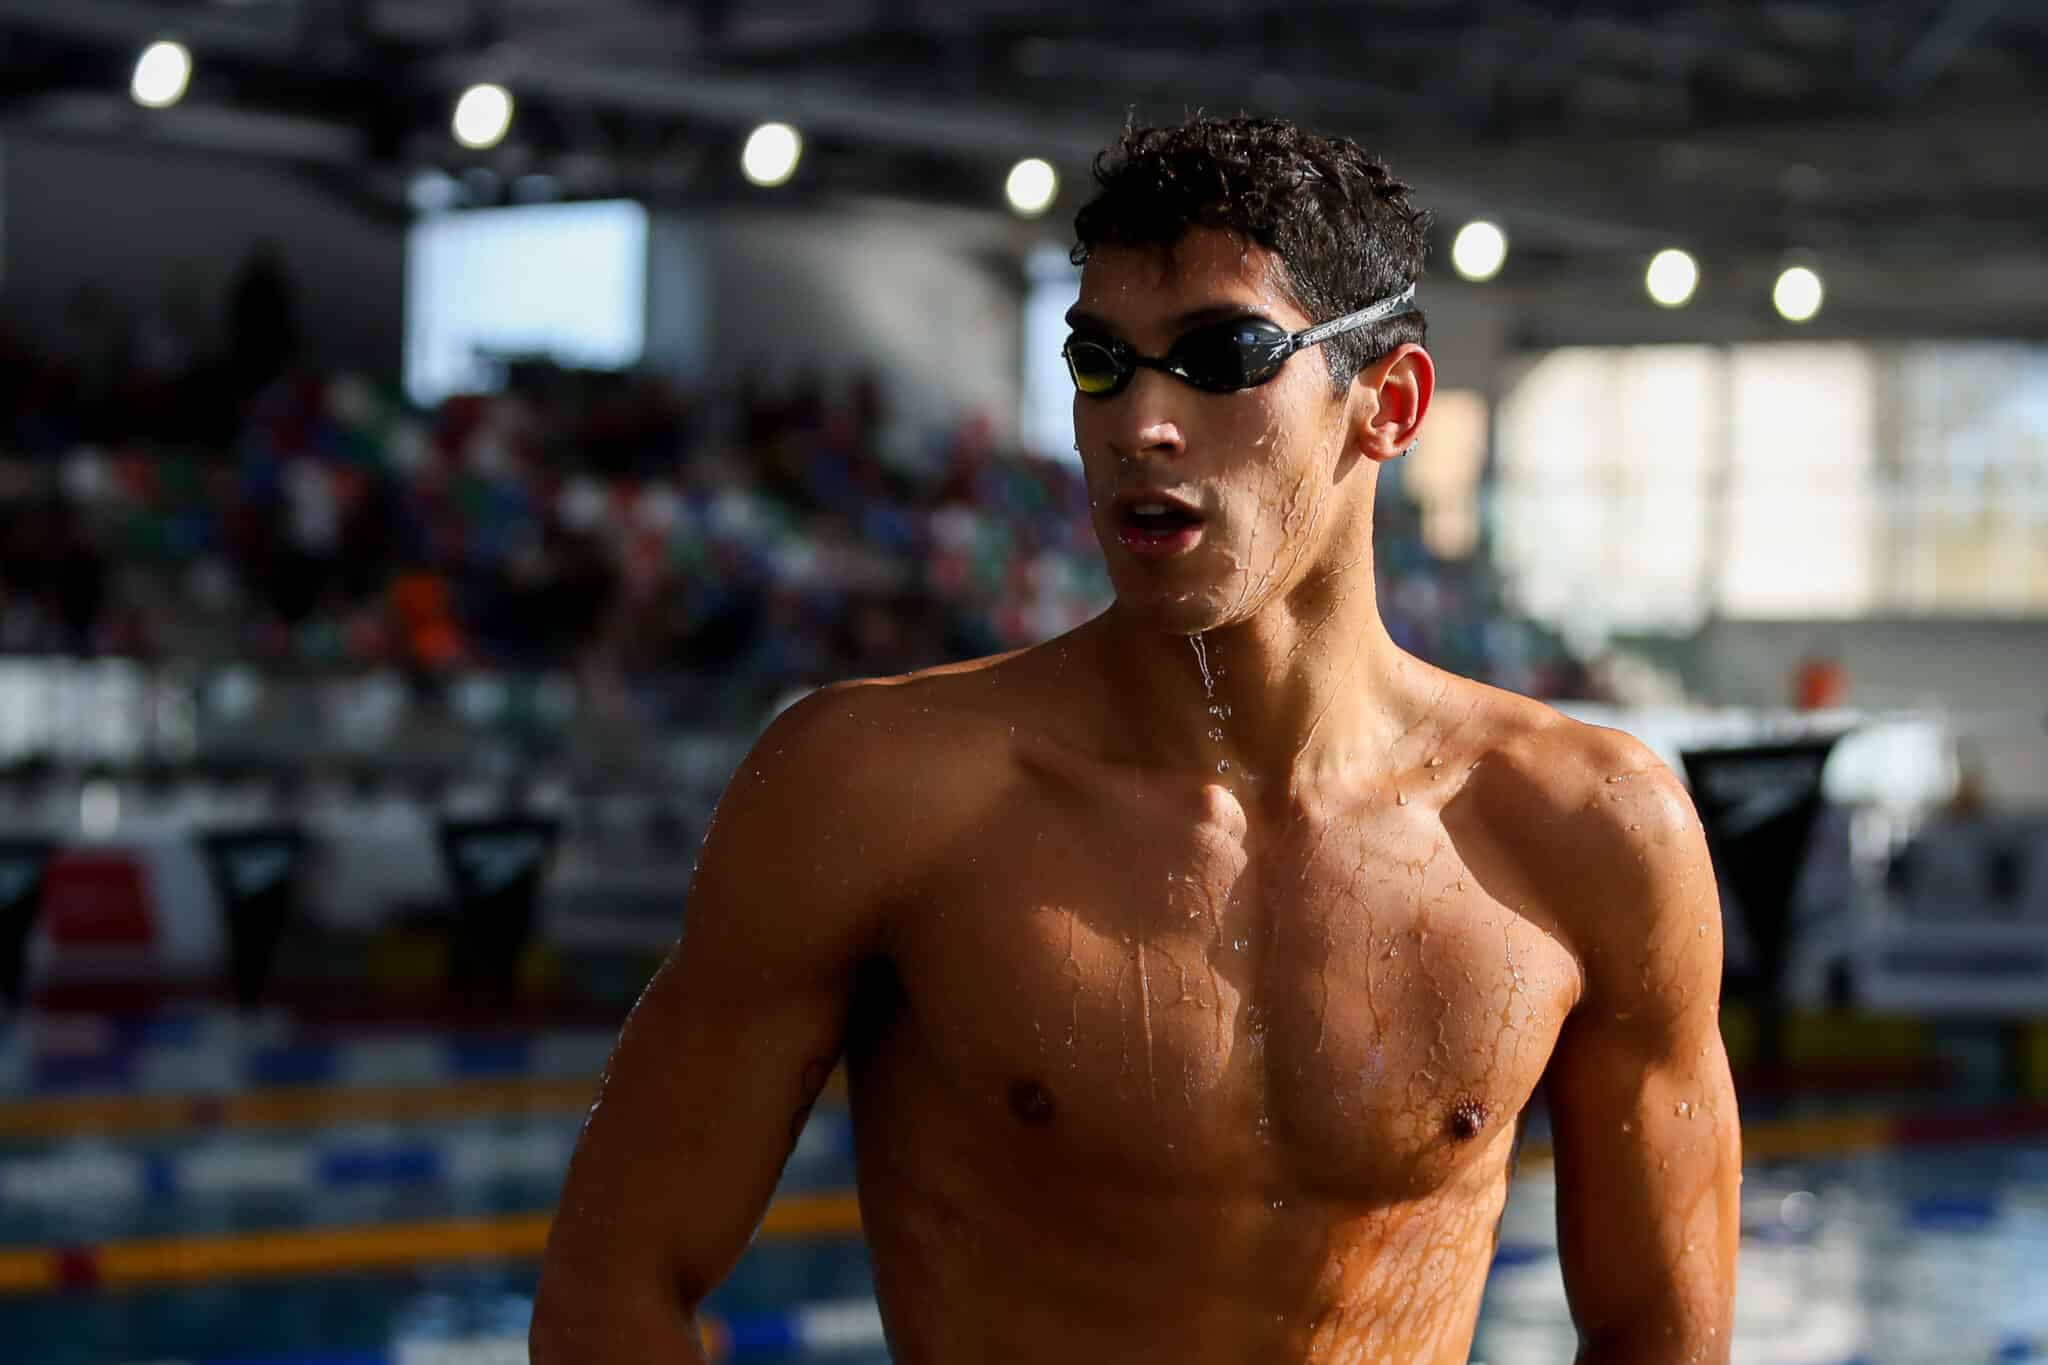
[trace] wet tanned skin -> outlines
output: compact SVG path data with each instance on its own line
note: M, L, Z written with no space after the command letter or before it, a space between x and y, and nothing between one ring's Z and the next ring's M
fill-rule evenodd
M1524 1107L1546 1085L1556 1134L1561 1252L1586 1362L1726 1361L1736 1244L1737 1124L1716 1018L1720 914L1697 819L1675 777L1633 741L1427 666L1395 648L1376 616L1369 535L1374 477L1420 430L1433 380L1426 354L1406 347L1333 396L1319 352L1295 357L1272 384L1236 395L1204 395L1148 370L1113 400L1077 399L1075 425L1118 602L1097 620L1034 650L815 694L775 721L735 777L705 838L683 940L629 1020L568 1178L535 1309L535 1362L696 1360L690 1313L744 1251L796 1132L835 1060L848 1065L864 1225L898 1362L1373 1362L1444 1365L1465 1361ZM1079 309L1147 354L1163 354L1187 314L1225 306L1305 326L1263 251L1199 230L1171 250L1103 249L1085 271ZM1203 541L1173 560L1138 561L1117 543L1114 496L1138 487L1171 491L1203 508Z

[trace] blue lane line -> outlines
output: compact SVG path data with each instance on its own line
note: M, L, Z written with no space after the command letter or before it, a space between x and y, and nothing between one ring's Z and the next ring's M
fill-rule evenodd
M141 1183L144 1198L152 1202L168 1202L179 1198L180 1182L176 1167L169 1155L153 1151L142 1158L143 1177Z
M1969 1231L1980 1230L1997 1219L2000 1209L1998 1199L1988 1195L1946 1195L1916 1199L1906 1206L1906 1221L1915 1229L1944 1231Z
M775 1354L801 1350L805 1345L798 1320L790 1313L731 1320L724 1324L724 1336L732 1355Z
M502 1078L522 1076L530 1072L532 1061L532 1047L528 1037L509 1037L453 1040L452 1047L453 1075L462 1079Z
M323 1192L451 1186L463 1179L559 1177L573 1145L576 1120L572 1117L539 1124L514 1136L472 1132L392 1141L333 1140L276 1141L254 1144L259 1155L284 1154L301 1164L280 1174L274 1162L257 1160L243 1183L232 1168L223 1173L218 1146L95 1154L80 1177L79 1194L104 1201L109 1182L147 1203L171 1203L201 1195L211 1198L245 1189L312 1196ZM813 1115L799 1162L803 1169L842 1180L852 1156L851 1119L841 1110ZM8 1198L6 1191L32 1187L41 1203L66 1199L67 1155L61 1146L32 1156L0 1158L0 1201Z
M403 1186L444 1183L448 1177L443 1145L414 1143L367 1148L333 1148L322 1153L312 1168L312 1184L319 1189L344 1189L383 1186Z
M1531 1244L1502 1244L1497 1247L1491 1266L1496 1270L1517 1268L1554 1258L1556 1248Z
M202 1019L198 1014L167 1013L138 1015L128 1014L113 1016L111 1021L118 1049L127 1050L148 1047L188 1047L199 1041Z
M127 1092L134 1090L138 1067L136 1053L57 1053L35 1058L30 1063L26 1089L31 1096L57 1097L107 1091Z
M246 1069L254 1085L266 1087L295 1087L331 1084L340 1072L340 1060L337 1048L308 1044L295 1044L260 1049L248 1059Z
M426 1075L411 1078L421 1082L549 1077L595 1076L596 1062L609 1047L578 1034L454 1036L360 1040L296 1040L237 1047L218 1038L208 1041L197 1018L150 1021L116 1018L103 1040L40 1050L15 1039L22 1054L20 1098L53 1098L89 1093L136 1094L144 1077L154 1074L176 1074L195 1065L212 1074L226 1061L235 1088L332 1085L346 1076L376 1077L391 1044L425 1042ZM596 1056L565 1071L569 1058L582 1058L586 1041Z

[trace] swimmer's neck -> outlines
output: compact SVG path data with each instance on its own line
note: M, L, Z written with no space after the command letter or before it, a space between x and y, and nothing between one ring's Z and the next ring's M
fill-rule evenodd
M1255 616L1193 636L1171 631L1117 602L1084 628L1108 688L1108 709L1118 751L1132 752L1142 764L1202 773L1268 805L1355 783L1387 771L1400 737L1414 730L1427 702L1427 668L1395 644L1379 614L1370 560L1269 602Z

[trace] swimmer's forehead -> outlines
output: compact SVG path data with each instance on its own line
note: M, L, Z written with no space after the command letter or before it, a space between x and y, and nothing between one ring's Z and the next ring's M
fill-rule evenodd
M1296 331L1312 322L1289 294L1279 258L1266 248L1215 228L1193 228L1171 244L1103 244L1091 247L1089 260L1083 268L1078 302L1067 314L1068 325L1108 331L1138 341L1159 335L1169 340L1189 327L1222 318L1258 314Z

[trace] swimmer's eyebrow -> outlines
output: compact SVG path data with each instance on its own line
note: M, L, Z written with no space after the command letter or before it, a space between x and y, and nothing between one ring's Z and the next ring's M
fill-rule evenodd
M1265 316L1258 308L1248 303L1225 303L1205 306L1179 315L1168 322L1168 330L1177 334L1195 326L1208 322ZM1077 305L1066 312L1065 320L1070 328L1116 335L1118 329L1107 321L1087 312Z

